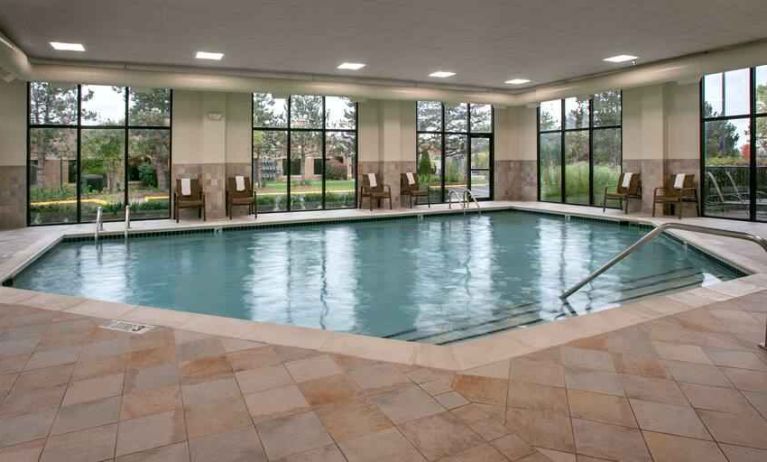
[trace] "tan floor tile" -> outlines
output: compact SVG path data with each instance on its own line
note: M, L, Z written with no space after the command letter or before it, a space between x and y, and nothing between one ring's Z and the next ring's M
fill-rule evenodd
M257 424L257 429L267 455L271 459L277 459L328 445L334 442L324 429L318 417L312 412L295 415L263 422Z
M722 450L728 458L730 462L762 462L767 460L767 450L764 450L739 446L720 444Z
M335 444L325 446L300 453L291 455L281 459L277 462L347 462L340 450Z
M58 434L87 429L117 422L120 417L120 397L116 396L96 401L90 401L69 406L65 406L61 408L51 431L52 434Z
M731 387L732 385L722 372L716 367L712 365L698 364L686 362L672 361L664 361L664 364L670 372L674 379L680 382L723 387Z
M536 448L538 453L539 453L546 457L548 461L557 462L576 462L576 456L575 454L547 449L543 448Z
M142 369L134 369L126 371L125 391L130 392L140 389L147 389L179 385L180 376L176 365L172 364L165 364Z
M60 348L49 350L35 352L31 357L26 365L26 370L42 368L54 366L74 363L79 359L80 347L76 345L76 347Z
M496 420L502 423L505 421L505 406L497 406L478 403L472 403L453 410L451 412L463 421L468 423L488 419Z
M659 432L701 439L711 439L711 437L693 409L688 406L680 406L654 402L631 399L630 402L640 428L644 430Z
M597 371L581 371L567 370L565 376L566 385L568 389L572 389L623 396L624 394L623 387L619 375L611 372Z
M285 367L297 383L320 378L343 373L343 371L333 359L331 355L321 355L308 358L301 359L285 363Z
M573 419L572 424L578 453L590 456L629 462L638 461L652 461L646 449L645 443L639 430L578 419Z
M258 368L238 371L235 375L240 388L244 394L262 391L272 388L293 384L292 378L282 364Z
M117 356L103 357L92 359L79 361L76 365L71 379L74 381L92 378L105 375L111 375L117 373L124 372L126 360L122 355Z
M522 408L561 413L567 415L569 412L566 388L554 387L515 381L511 380L508 386L508 395L507 406L511 407Z
M437 369L425 368L418 368L407 372L406 375L410 380L420 385L429 382L440 379L450 379L454 376L454 372Z
M267 346L227 353L227 357L234 371L242 371L279 365L282 361L272 347Z
M20 355L6 356L0 358L0 373L18 372L23 370L29 359L31 355L27 354L22 354Z
M360 437L339 442L340 448L349 462L385 462L389 461L408 462L423 462L426 460L404 436L395 428L391 428L383 431L373 433Z
M443 412L444 410L434 399L415 385L412 385L373 396L371 399L383 412L390 419L397 424Z
M556 413L526 409L508 408L506 425L513 432L530 444L570 452L575 450L571 425L569 416Z
M509 379L510 365L510 360L503 360L470 369L462 372L462 374L491 378L495 378L507 380Z
M210 401L202 403L185 403L185 415L188 438L194 438L210 434L221 433L253 425L246 404L241 398L233 399L217 401Z
M375 405L369 402L360 400L352 400L319 407L314 410L331 436L338 441L353 438L380 431L391 427L392 423Z
M484 445L477 446L448 457L439 460L441 462L506 462L507 460L498 450L489 445L483 444Z
M595 393L577 390L568 390L568 398L572 417L577 418L605 423L630 427L637 427L633 412L626 398L599 393Z
M512 431L503 423L505 421L489 418L468 422L465 423L484 440L489 442L507 435Z
M687 384L680 385L684 393L693 407L700 409L714 410L736 414L751 413L755 412L753 408L739 391L730 388L712 387L703 385Z
M226 378L214 379L209 381L192 383L182 385L181 390L184 402L187 403L202 403L208 401L213 401L237 398L241 397L240 389L234 376Z
M183 413L179 411L171 411L119 422L116 453L119 456L183 441L186 438Z
M745 351L723 350L717 350L709 349L705 352L715 365L763 371L767 371L767 362L764 361L754 353Z
M171 344L159 347L140 350L131 352L125 355L126 359L126 366L130 368L134 368L138 369L148 367L155 366L167 363L174 363L176 360L176 355L175 346Z
M113 457L115 446L115 441L117 433L117 423L105 426L49 437L41 456L41 462L56 461L69 461L96 462Z
M738 415L714 411L700 410L698 414L717 442L730 444L747 446L762 449L767 449L767 421L756 415Z
M357 368L347 374L363 389L371 392L385 390L412 383L408 378L396 365L383 363L384 364L374 364Z
M531 446L525 441L515 434L510 434L495 440L490 443L506 457L513 461L517 460L535 453L535 448Z
M192 462L205 462L209 461L224 462L249 461L256 462L267 460L258 436L254 428L250 427L238 430L195 438L189 440L189 448Z
M711 364L710 360L706 355L702 348L696 345L680 344L656 341L652 344L660 357L667 360L671 360L696 363L705 364Z
M121 394L123 389L124 373L120 373L72 382L66 392L62 405L66 406L79 403L96 400Z
M727 462L727 460L714 442L676 436L659 433L649 432L644 432L644 437L655 462Z
M422 389L428 393L433 396L440 394L446 393L452 391L452 386L453 378L452 377L448 378L441 378L423 383L419 384Z
M121 420L127 420L153 414L181 409L182 405L180 388L176 385L145 389L137 389L130 393L123 395L122 400L122 406L120 416Z
M621 375L621 380L625 393L628 398L633 398L648 401L653 401L671 404L683 405L687 405L687 400L675 381L631 375Z
M614 372L615 368L612 357L608 352L595 350L569 347L563 347L561 351L563 365L570 368L577 369L596 370Z
M445 412L439 414L410 421L400 425L400 429L404 436L429 460L434 460L461 452L483 443L482 439L452 414Z
M564 369L561 365L548 362L535 361L527 359L522 358L518 359L513 359L510 363L510 374L511 380L534 383L543 385L565 387Z
M255 349L267 346L266 344L252 341L226 337L220 337L219 339L221 343L224 348L225 352L230 353L252 349Z
M435 400L446 409L451 410L465 405L470 403L459 393L457 392L448 392L433 396Z
M57 412L57 408L53 408L30 414L26 414L15 416L0 417L0 447L7 446L40 438L46 436L53 422Z
M726 375L739 390L767 393L767 373L758 371L730 368L722 368L722 369Z
M453 389L470 401L490 404L503 405L506 401L506 396L508 392L508 381L503 379L463 375L456 375L452 385Z
M274 388L263 391L245 395L245 401L250 414L256 422L275 418L304 411L308 409L310 405L296 385L289 385L281 387Z
M195 383L233 376L233 372L229 362L224 356L218 356L216 357L206 357L180 363L180 370L182 383L187 384Z
M616 366L616 371L620 373L646 377L667 379L672 377L662 362L655 358L618 353L613 355L613 360Z
M67 364L69 365L55 366L46 368L30 370L19 374L14 385L16 389L28 390L38 388L54 387L68 383L74 369L74 364Z
M41 453L46 442L45 438L36 440L0 449L0 462L38 462Z
M303 382L299 384L300 390L311 406L318 406L343 401L355 399L361 392L357 384L344 374L340 374L331 376L324 377Z
M32 413L46 409L51 407L58 406L66 390L66 384L53 387L33 389L29 390L16 387L6 396L0 408L0 415L14 415Z
M189 453L186 441L170 445L139 452L115 458L115 462L189 462Z
M540 452L536 451L536 452L530 455L518 460L517 462L552 462L551 459L544 455Z
M216 357L221 356L226 352L220 340L214 337L208 337L202 339L186 342L178 345L176 353L179 362L184 362L207 357Z
M755 409L767 420L767 393L747 392L742 392L746 398Z

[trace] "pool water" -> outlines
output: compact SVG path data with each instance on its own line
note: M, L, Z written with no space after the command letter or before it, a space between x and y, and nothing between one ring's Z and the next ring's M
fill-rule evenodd
M91 241L64 242L55 247L14 279L14 286L27 289L238 318L440 344L464 340L489 333L611 307L623 301L739 277L742 273L673 239L664 236L641 249L572 296L565 306L558 297L563 291L642 236L650 228L593 220L568 219L559 216L507 211L475 215L441 215L393 219L131 238L127 243L122 240L104 240L98 247Z

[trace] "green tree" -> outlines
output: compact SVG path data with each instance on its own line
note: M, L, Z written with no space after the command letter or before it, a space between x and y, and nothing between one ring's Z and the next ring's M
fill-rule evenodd
M705 127L705 152L707 157L735 157L739 156L737 146L740 136L737 132L737 127L727 120L715 120L706 122ZM713 109L707 101L704 106L704 117L711 117L713 113Z
M169 190L169 133L165 130L135 130L131 132L129 148L129 162L132 167L139 169L144 165L151 165L156 179L153 185L163 192ZM170 126L170 89L143 89L131 88L129 99L129 124L134 126L163 127ZM114 87L114 90L120 92L124 91L123 87ZM147 178L147 171L144 167L144 178Z

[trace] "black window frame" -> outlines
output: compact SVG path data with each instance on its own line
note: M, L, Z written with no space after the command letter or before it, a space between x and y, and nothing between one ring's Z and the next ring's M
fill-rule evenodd
M354 101L355 115L353 129L327 128L326 97L338 97L334 95L321 95L303 94L289 95L284 98L286 102L286 126L279 127L255 126L255 93L270 94L269 92L253 92L251 96L251 148L250 152L251 164L251 175L255 170L255 164L253 135L255 131L276 132L286 132L286 158L287 162L286 201L286 210L259 211L259 213L279 213L308 212L322 210L340 210L357 208L358 198L358 174L359 152L359 103ZM291 132L321 132L322 172L322 191L321 208L313 209L293 210L291 203L291 182L290 177L292 173L291 144ZM326 149L327 133L335 133L353 133L355 141L354 150L354 163L353 167L354 177L354 201L353 206L326 208L326 166L327 156ZM291 113L292 109L292 99L296 96L322 96L322 128L314 128L292 127Z
M26 87L26 98L27 102L26 119L27 130L26 135L26 218L27 226L53 226L73 224L93 223L93 220L82 221L82 210L81 195L82 183L81 172L82 130L101 129L124 130L123 152L124 188L123 195L124 205L129 205L128 170L130 130L164 130L168 132L169 175L168 196L168 214L163 217L131 217L131 221L139 221L165 219L169 219L172 211L173 151L172 147L173 109L173 89L167 87L169 102L168 110L169 116L169 122L167 126L149 125L130 125L130 90L144 87L137 87L113 85L124 89L124 124L102 125L87 125L82 122L82 86L107 86L109 85L85 83L69 84L76 86L77 93L76 114L76 123L64 124L31 124L31 87L33 83L62 83L50 81L28 81ZM31 196L30 192L31 184L30 180L31 158L31 138L30 134L33 129L76 129L76 199L76 222L38 223L32 223L32 217L30 200ZM122 220L117 218L103 220L107 222L113 222Z
M566 100L571 97L561 98L557 100L546 100L548 101L560 101L560 125L558 129L541 130L541 108L539 104L536 110L537 128L537 136L536 140L537 150L537 201L541 202L583 206L591 206L602 205L595 203L594 178L594 132L619 129L621 142L619 167L622 174L623 170L623 90L611 90L619 92L621 105L620 118L619 124L594 126L594 94L589 96L589 115L588 127L574 128L567 128L566 115ZM574 132L588 132L589 158L589 204L567 202L566 187L566 164L565 160L566 134ZM541 193L541 134L560 133L560 201L543 200Z
M699 80L699 145L700 155L699 159L700 169L700 189L701 197L700 204L701 216L722 219L748 222L765 223L767 220L758 220L757 207L757 194L758 189L756 132L758 119L763 119L767 122L767 112L757 112L757 68L763 67L767 65L760 65L743 68L726 70L718 73L706 74ZM749 126L749 207L749 218L730 217L722 215L710 215L706 213L706 190L707 186L706 165L706 123L714 121L730 121L733 120L749 120ZM722 74L722 113L726 113L726 72L735 71L749 68L749 113L729 116L725 115L705 117L705 80L708 75Z
M467 189L471 190L471 171L489 172L489 192L488 197L475 198L479 201L494 201L494 176L495 168L494 155L495 133L495 108L492 104L478 103L451 103L455 104L466 104L467 131L454 131L446 130L446 102L430 100L418 100L416 104L416 133L415 148L416 170L418 162L419 135L439 135L440 139L441 162L440 195L440 203L446 203L448 192L446 185L446 138L451 135L466 136L468 141L466 151L467 160L466 167ZM439 103L441 107L441 113L440 130L435 131L423 130L418 130L418 106L420 102L429 103ZM472 138L489 139L489 157L487 169L472 168L471 160L472 156L471 146ZM471 124L472 105L483 106L490 106L490 131L474 132Z

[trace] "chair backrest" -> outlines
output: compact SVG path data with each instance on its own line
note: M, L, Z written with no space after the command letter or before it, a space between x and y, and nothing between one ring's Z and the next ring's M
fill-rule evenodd
M186 196L182 195L181 178L176 178L176 192L178 196L184 199L188 199L194 200L201 199L203 192L201 184L201 180L199 178L190 178L190 186L191 194Z
M695 188L695 174L685 174L682 189L678 189L675 187L676 179L677 174L671 174L667 179L666 185L664 187L664 194L669 196L686 195L690 195L690 189Z
M250 177L246 176L244 178L244 184L245 188L241 191L237 191L236 184L236 177L227 177L227 192L229 193L229 197L252 197L252 186Z
M375 176L376 182L376 186L371 188L370 184L369 173L362 174L362 189L367 191L374 192L382 192L384 188L380 177L377 173L370 173Z
M401 173L401 183L400 188L401 192L415 191L419 190L419 182L418 175L413 172L407 172L405 173ZM408 173L412 176L413 182L411 185L408 177Z

